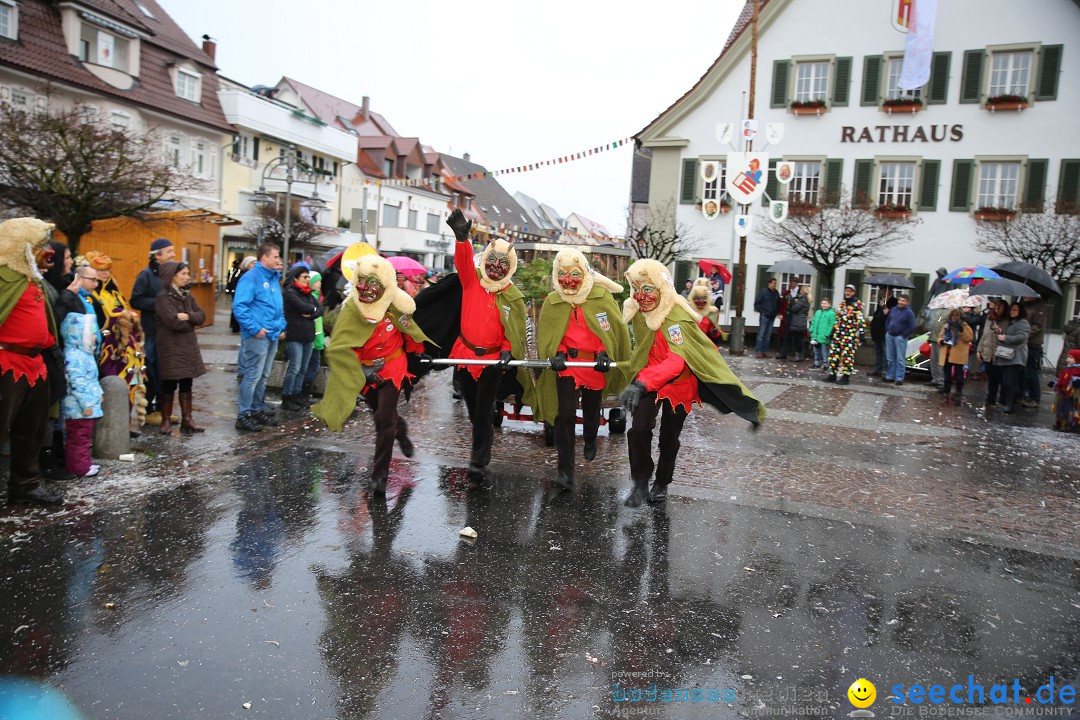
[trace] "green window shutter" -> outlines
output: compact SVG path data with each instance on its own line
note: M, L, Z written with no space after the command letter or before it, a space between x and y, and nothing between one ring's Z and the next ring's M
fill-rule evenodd
M941 160L923 160L921 182L919 192L918 211L931 211L936 210L936 206Z
M884 57L880 55L864 56L861 99L860 106L878 106L881 89L881 75Z
M835 67L832 100L832 106L840 107L848 105L849 100L852 62L852 57L837 57L835 60Z
M951 51L934 52L932 57L930 78L927 96L927 104L942 104L947 103L949 73L951 61Z
M259 157L259 149L260 139L256 136L253 140L253 160L258 161Z
M682 182L680 198L680 204L695 204L697 200L698 162L698 158L684 158L682 161Z
M1044 207L1049 159L1029 159L1027 165L1026 182L1021 209L1024 212L1042 212Z
M775 108L786 108L788 103L788 80L790 68L790 60L775 60L773 66L773 81L770 107Z
M917 311L921 309L927 301L927 297L930 284L930 274L916 273L911 274L911 280L915 287L910 293L911 296L909 306Z
M824 207L834 208L839 206L842 186L843 159L828 159L825 164L825 178L824 193L820 204Z
M976 103L980 102L983 84L982 79L985 53L983 49L965 51L964 54L959 103Z
M1057 196L1058 213L1076 213L1080 208L1080 159L1062 159L1061 164Z
M1061 66L1063 45L1046 45L1041 48L1039 62L1039 72L1036 87L1035 100L1057 100L1058 82Z
M974 164L974 160L967 160L955 159L953 165L952 184L950 196L949 211L969 212L971 201L971 187Z
M779 185L775 175L777 160L774 159L769 161L768 176L765 191L761 199L761 206L768 207L770 203L770 198L774 200L778 199Z
M1065 322L1065 310L1066 304L1065 297L1052 297L1047 303L1048 306L1046 330L1053 332L1062 332Z
M766 287L769 280L773 278L773 273L768 272L768 268L771 265L765 264L759 264L757 267L757 282L755 292L755 298L757 292L759 292Z
M874 160L870 159L855 160L855 167L853 187L851 202L853 207L868 207L874 204L871 192L871 184L874 165Z

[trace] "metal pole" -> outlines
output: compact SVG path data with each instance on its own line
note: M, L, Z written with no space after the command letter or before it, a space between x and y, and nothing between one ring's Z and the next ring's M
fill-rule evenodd
M362 206L361 227L362 241L366 243L367 242L366 233L366 220L367 212L368 188L365 186L362 190Z
M742 341L745 325L745 321L742 315L745 302L746 280L747 271L746 258L747 237L739 237L739 275L735 290L736 298L736 317L732 322L732 332L731 353L740 355L744 350ZM756 72L757 68L757 53L759 30L758 20L760 0L753 0L751 47L750 85L748 103L748 119L753 119L755 110ZM750 215L750 205L741 205L741 214ZM747 143L746 152L752 151L752 140ZM764 172L769 172L767 167Z
M283 250L282 254L285 270L288 270L289 262L288 258L291 227L291 187L293 180L292 172L295 165L295 145L289 145L286 151L286 175L285 180L287 188L286 197L286 205L284 219L284 227Z

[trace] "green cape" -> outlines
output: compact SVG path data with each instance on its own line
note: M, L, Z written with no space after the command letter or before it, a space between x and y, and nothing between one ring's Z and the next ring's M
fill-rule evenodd
M0 326L4 323L31 281L27 276L7 266L0 266ZM59 345L60 336L57 330L50 302L44 301L49 331ZM45 296L43 281L35 278L32 282L36 283Z
M356 401L365 383L364 375L354 350L366 343L379 323L372 323L362 316L356 302L350 298L341 304L329 345L325 354L329 374L323 400L312 407L311 412L326 423L330 431L341 432L344 424L356 406ZM410 316L396 312L392 306L386 314L397 328L417 342L431 342Z
M699 382L699 392L702 401L713 406L722 413L734 413L757 426L765 419L765 408L732 372L716 348L685 309L676 303L659 329L667 338L672 338L671 327L677 324L682 340L681 345L669 340L668 345L670 350L684 359ZM630 377L634 376L645 367L656 333L648 328L643 315L639 312L631 319L637 344L630 365Z
M600 338L611 361L624 367L630 360L630 338L620 310L610 291L596 284L581 306L588 328ZM573 305L564 300L556 290L546 296L537 325L537 346L539 359L548 359L554 356L567 328ZM541 373L534 392L527 402L533 410L533 416L553 424L558 411L558 400L556 386L557 372L546 368ZM621 367L607 372L604 397L620 393L629 382ZM606 330L601 326L598 315L604 315L608 326Z
M496 302L504 332L511 344L512 354L515 359L527 359L526 326L526 315L524 297L521 292L513 283L509 283L505 289L495 294ZM533 385L532 376L527 367L518 367L516 377L525 392L529 393Z

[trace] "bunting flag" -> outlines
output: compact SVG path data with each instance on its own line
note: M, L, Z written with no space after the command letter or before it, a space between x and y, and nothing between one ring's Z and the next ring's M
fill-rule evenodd
M532 172L545 167L561 164L588 157L620 148L633 142L634 137L628 137L578 152L524 165L454 176L447 176L434 178L404 179L393 178L383 179L365 178L354 182L370 185L380 186L427 187L449 180L460 182L517 173Z

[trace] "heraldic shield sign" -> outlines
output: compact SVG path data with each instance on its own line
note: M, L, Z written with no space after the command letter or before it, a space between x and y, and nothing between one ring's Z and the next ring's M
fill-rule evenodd
M772 201L770 205L770 210L769 215L770 219L777 223L783 222L786 218L788 214L788 201Z
M729 180L726 188L729 194L738 204L749 204L757 200L762 196L767 182L768 164L769 153L728 153L727 158L727 176Z

